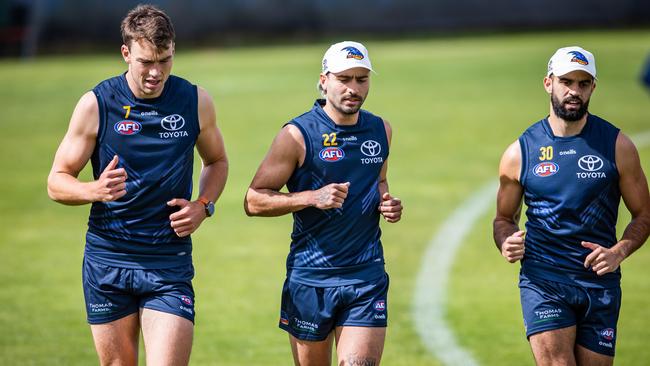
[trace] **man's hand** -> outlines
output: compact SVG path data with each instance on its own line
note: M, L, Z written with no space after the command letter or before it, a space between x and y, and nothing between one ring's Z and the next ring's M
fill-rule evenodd
M169 216L171 222L171 226L174 230L177 236L184 237L193 233L200 225L206 217L205 210L205 206L200 201L189 201L180 198L176 198L167 202L167 205L171 207L176 206L180 207L179 211L174 213Z
M582 241L581 243L583 247L593 250L586 258L584 264L585 268L590 268L600 276L616 270L624 258L619 252L617 252L610 248L606 248L598 244Z
M344 183L331 183L313 192L313 196L312 200L316 208L323 210L335 208L341 208L348 194L348 189L351 183L348 182Z
M379 210L381 214L387 222L392 223L398 222L401 218L402 213L403 209L400 198L392 197L389 192L385 192L382 197L382 201L379 206Z
M524 241L525 231L520 230L507 237L501 246L501 254L508 262L513 263L523 258L525 251Z
M114 201L122 197L126 194L126 184L127 174L124 168L115 169L120 159L116 154L106 167L97 180L92 183L92 192L93 197L92 201L96 201L107 202Z

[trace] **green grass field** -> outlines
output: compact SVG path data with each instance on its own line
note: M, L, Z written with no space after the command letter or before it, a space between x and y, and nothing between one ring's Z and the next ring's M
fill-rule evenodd
M649 95L638 82L638 74L650 43L649 31L611 31L553 33L367 42L376 72L365 108L390 120L394 129L389 172L390 191L404 200L405 214L399 225L382 225L387 268L392 278L389 299L390 322L383 360L384 365L439 365L438 361L428 353L415 331L412 310L414 283L425 247L446 217L472 193L495 178L500 154L525 128L548 113L548 98L541 86L547 60L558 47L579 44L595 53L600 77L590 110L618 125L630 136L650 129ZM284 122L312 107L321 56L327 43L307 46L190 51L178 46L173 72L206 88L213 95L230 160L230 177L213 220L206 221L194 238L195 279L197 319L191 365L288 365L292 363L286 334L277 328L280 295L291 226L290 218L247 218L242 209L243 194L272 139ZM66 207L49 201L45 184L54 154L78 97L99 82L125 70L116 46L114 55L43 57L30 62L0 61L0 99L2 106L0 157L0 212L0 365L85 365L97 363L84 308L80 274L88 206ZM459 342L483 365L533 365L523 330L516 283L518 265L509 265L493 247L491 229L493 207L479 221L460 250L451 275L447 315ZM619 324L617 365L644 365L650 360L650 323L644 313L650 306L650 282L646 281L650 250L643 248L623 264L623 307ZM645 171L650 171L650 146L640 149ZM620 231L630 218L622 213ZM82 176L90 178L88 166Z

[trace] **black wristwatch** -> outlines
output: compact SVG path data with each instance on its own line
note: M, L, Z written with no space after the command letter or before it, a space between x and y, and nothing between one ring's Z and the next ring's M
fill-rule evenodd
M204 205L206 217L210 217L213 216L215 210L214 203L206 198L204 197L199 197L198 200L200 202Z

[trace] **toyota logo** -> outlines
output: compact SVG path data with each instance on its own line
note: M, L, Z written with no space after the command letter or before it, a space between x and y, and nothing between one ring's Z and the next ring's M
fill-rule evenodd
M593 155L585 155L580 158L578 162L579 167L583 170L591 172L600 170L603 166L603 162L601 158L597 156Z
M368 140L364 142L363 142L360 148L361 152L365 155L371 157L373 157L379 155L381 151L381 145L377 142L373 140Z
M176 131L184 127L185 121L183 117L181 115L177 114L172 114L174 115L169 115L165 117L161 120L161 125L165 130L172 131Z

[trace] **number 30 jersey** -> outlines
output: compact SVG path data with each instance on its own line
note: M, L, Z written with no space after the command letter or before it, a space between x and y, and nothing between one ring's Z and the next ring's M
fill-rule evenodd
M527 208L527 216L525 244L526 250L522 265L523 272L559 282L594 287L617 285L620 279L620 270L599 277L590 268L585 269L583 265L585 258L592 251L582 246L581 241L589 241L608 248L616 244L616 225L620 198L619 177L615 161L615 147L619 129L597 116L588 115L586 124L578 135L567 137L558 137L554 135L547 119L539 121L526 130L519 139L522 155L520 181L524 189L524 197Z

